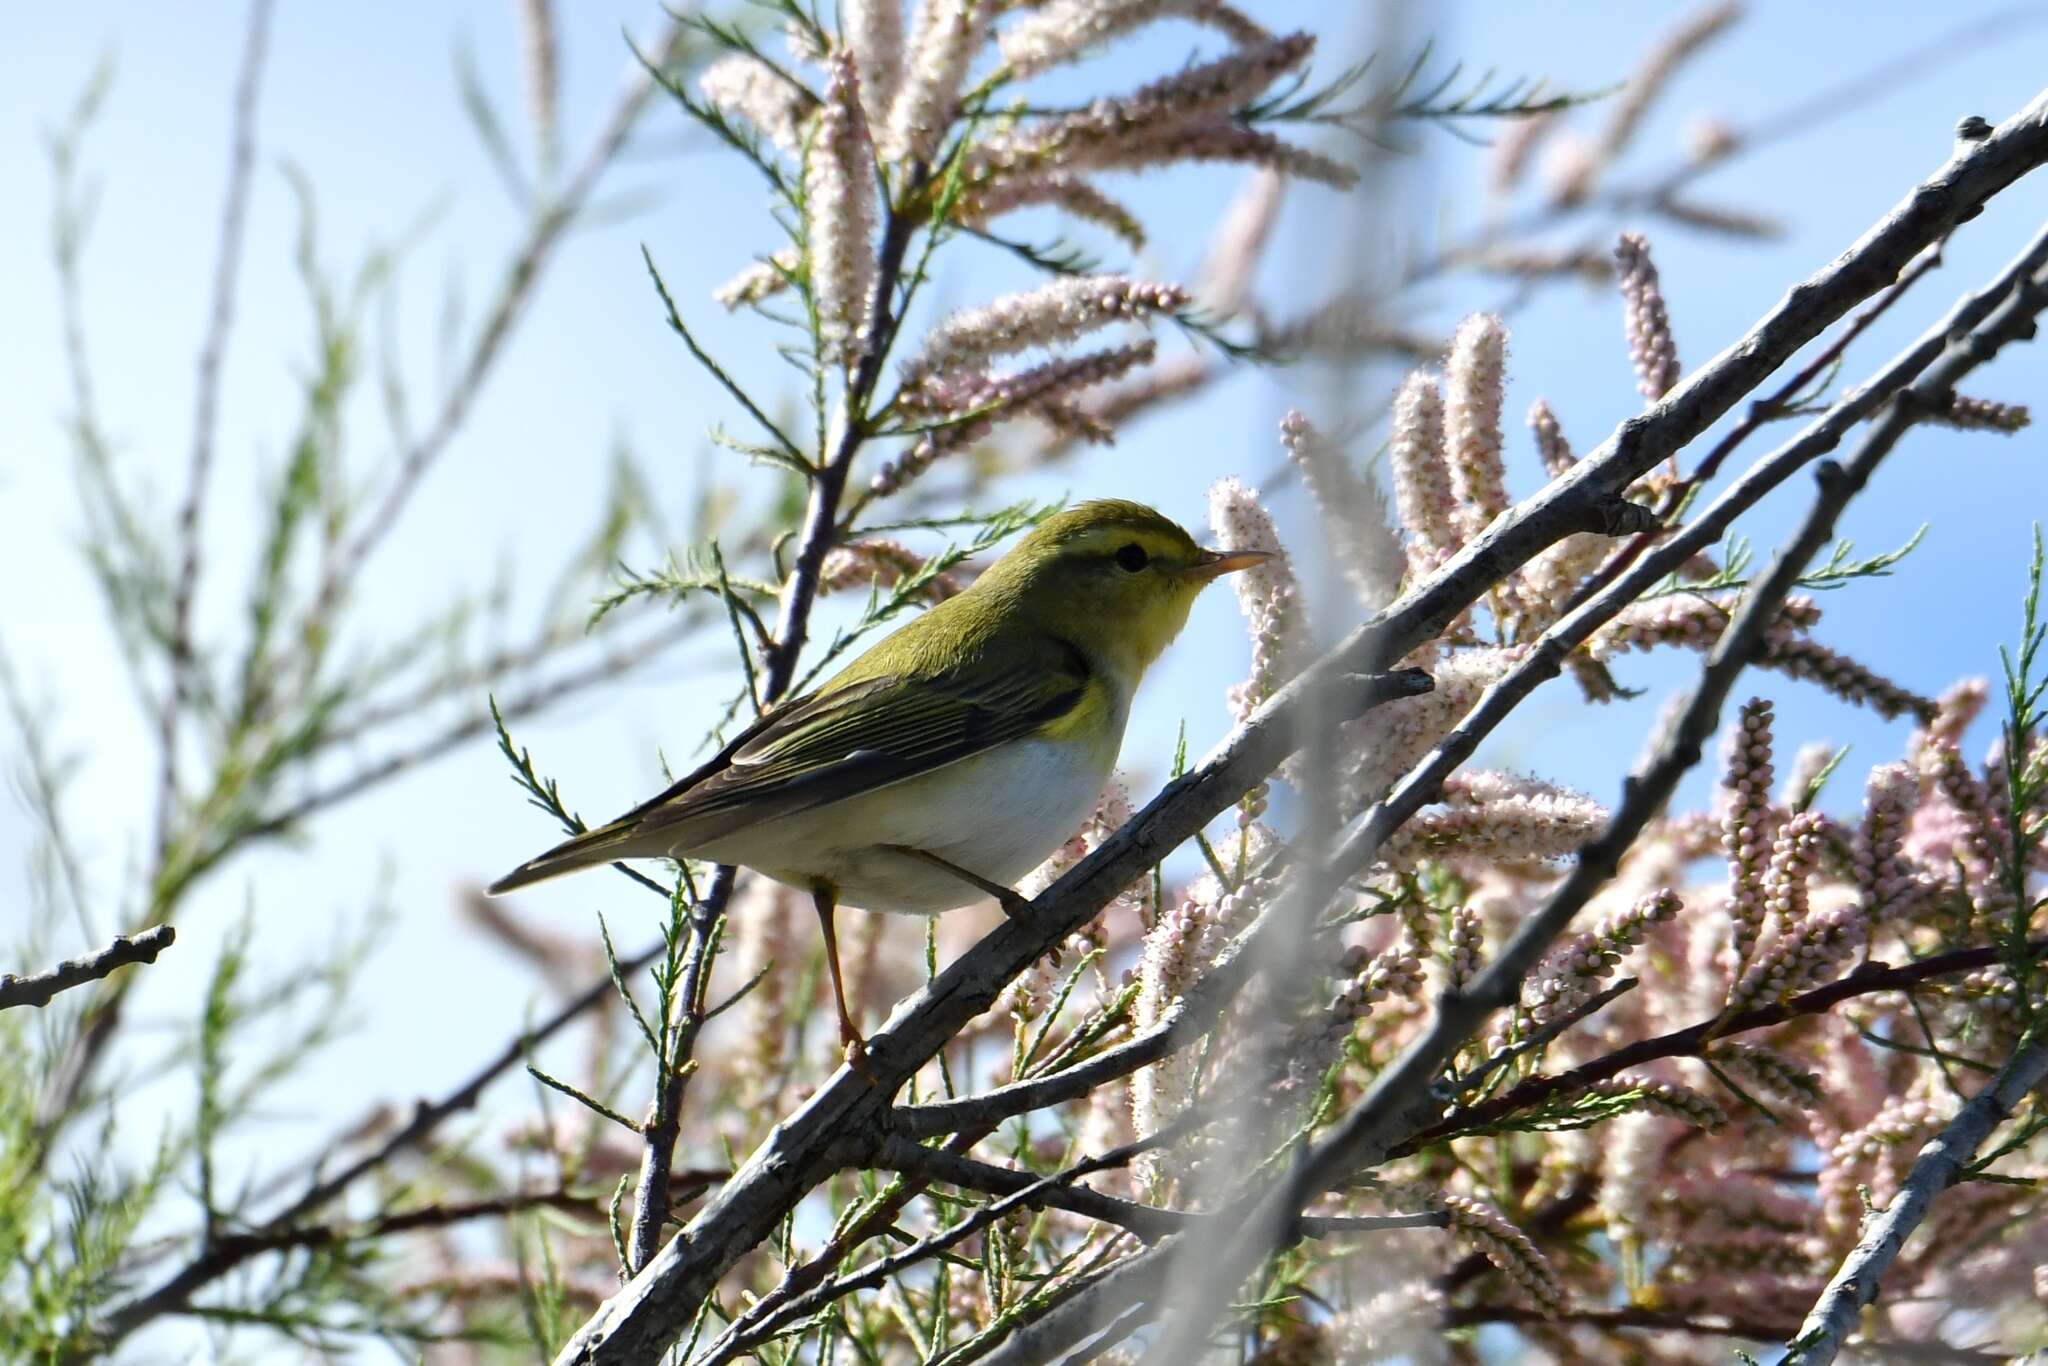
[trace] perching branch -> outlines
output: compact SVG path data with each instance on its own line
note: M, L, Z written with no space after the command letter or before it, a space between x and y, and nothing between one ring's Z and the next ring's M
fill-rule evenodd
M638 1361L667 1348L727 1267L769 1234L785 1213L854 1146L886 1123L884 1091L892 1091L1055 941L1085 922L1114 894L1269 773L1293 746L1301 700L1340 674L1384 667L1435 634L1491 586L1584 519L1585 509L1618 499L1623 489L1728 411L1798 349L1894 279L1919 252L2048 155L2048 96L1982 139L1968 143L1855 246L1791 293L1739 343L1703 367L1650 411L1634 419L1571 473L1505 515L1443 568L1282 691L1199 766L1167 788L1137 818L1034 901L1028 922L1012 921L997 929L906 1004L870 1042L869 1059L879 1087L843 1068L769 1138L702 1213L572 1339L559 1361Z
M1147 1359L1170 1363L1205 1339L1215 1311L1265 1254L1280 1223L1314 1196L1350 1174L1385 1160L1405 1129L1432 1111L1438 1074L1493 1011L1514 1003L1527 972L1614 870L1700 754L1720 718L1720 710L1804 566L1832 540L1835 520L1908 429L1962 378L2012 340L2033 334L2035 316L2048 301L2035 276L2048 256L2048 230L1971 303L1997 304L1972 332L1957 337L1910 388L1898 394L1846 464L1819 468L1819 490L1800 525L1748 593L1715 644L1684 712L1625 785L1626 796L1599 837L1583 849L1564 881L1466 992L1440 998L1433 1021L1377 1079L1365 1100L1259 1201L1228 1248L1202 1247L1187 1309ZM1332 856L1339 873L1361 865L1378 847L1369 812L1363 828ZM2000 131L2048 119L2048 93ZM1418 771L1402 781L1384 805L1393 805L1417 785ZM1664 401L1667 405L1700 383L1699 375Z
M64 961L48 971L24 977L0 973L0 1010L18 1006L44 1006L60 992L105 977L124 965L154 962L159 953L175 941L175 929L166 923L133 934L116 936L106 947L88 955Z

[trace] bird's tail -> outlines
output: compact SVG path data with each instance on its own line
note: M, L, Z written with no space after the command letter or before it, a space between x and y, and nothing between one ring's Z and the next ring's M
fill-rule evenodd
M640 821L627 817L569 839L521 865L491 884L486 890L489 895L499 895L571 872L633 856L631 845Z

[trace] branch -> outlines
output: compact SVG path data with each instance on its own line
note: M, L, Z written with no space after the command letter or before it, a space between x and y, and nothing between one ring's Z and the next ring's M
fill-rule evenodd
M770 1135L706 1208L564 1346L558 1362L633 1362L659 1355L683 1331L725 1271L766 1237L815 1184L872 1143L887 1124L887 1097L1052 944L1089 919L1114 895L1268 775L1297 746L1305 702L1346 674L1382 670L1440 630L1488 589L1583 520L1587 507L1618 499L1627 485L1704 431L1816 336L1897 277L1915 256L2027 171L2048 159L2048 95L1989 135L1966 145L1855 245L1791 292L1742 339L1693 374L1653 409L1631 420L1573 471L1497 519L1489 531L1282 690L1193 770L1171 783L1135 818L1034 901L1029 915L999 927L910 999L870 1041L868 1077L843 1068Z
M668 986L670 1010L661 1023L664 1036L654 1116L644 1131L644 1147L635 1190L635 1213L630 1235L628 1272L644 1265L657 1249L670 1209L670 1172L681 1126L682 1105L693 1066L694 1044L706 1018L703 997L724 906L729 902L736 874L730 866L720 866L705 901L690 905L688 939L680 975ZM680 996L681 1019L672 1021L676 996Z
M254 153L256 106L273 8L270 0L252 0L232 115L230 160L222 213L210 313L198 361L194 425L187 486L177 519L180 558L173 592L168 647L170 679L159 722L160 761L155 855L160 863L169 856L178 786L177 763L179 721L189 698L191 672L195 662L192 613L200 566L200 519L214 453L222 363L232 323Z
M1883 1278L1905 1243L1926 1216L1935 1197L1956 1183L1980 1146L2034 1087L2048 1077L2048 1039L2037 1034L2016 1050L1993 1082L1964 1107L1952 1122L1923 1149L1890 1205L1867 1226L1853 1250L1846 1256L1788 1347L1785 1366L1823 1366L1834 1361L1864 1308L1876 1300Z
M1206 1215L1142 1204L1070 1184L1086 1171L1041 1178L1028 1171L1002 1167L963 1155L926 1147L899 1136L889 1136L870 1160L880 1169L915 1174L932 1181L1002 1196L1038 1191L1031 1201L1113 1224L1149 1241L1207 1219ZM1439 1213L1391 1216L1303 1216L1298 1222L1302 1234L1313 1237L1447 1225L1447 1217ZM1116 1165L1157 1140L1156 1136L1134 1145Z
M614 993L613 981L608 972L561 1006L553 1015L515 1038L453 1090L436 1100L416 1105L410 1118L376 1147L336 1173L319 1180L255 1231L277 1235L294 1227L303 1216L333 1200L364 1175L380 1169L398 1155L424 1144L447 1119L474 1106L486 1087L500 1075L525 1063L536 1047ZM93 1329L95 1349L103 1352L153 1318L185 1309L193 1294L266 1248L252 1241L231 1247L218 1242L205 1247L188 1263L151 1290L117 1307ZM634 972L651 963L664 949L659 943L619 964L621 972Z
M1521 1306L1493 1304L1450 1308L1439 1321L1446 1330L1492 1323L1538 1326L1546 1324L1590 1327L1605 1330L1635 1328L1710 1337L1732 1337L1776 1344L1788 1337L1782 1326L1755 1319L1717 1316L1701 1317L1637 1307L1614 1309L1568 1309L1552 1315ZM1890 1339L1871 1344L1886 1362L1999 1363L2008 1358L1940 1343L1921 1344Z
M131 935L118 935L108 946L92 954L64 961L46 972L25 977L0 973L0 1009L26 1005L42 1007L61 991L105 977L124 965L154 962L159 953L175 941L175 928L165 923Z
M1872 962L1838 980L1783 1002L1712 1020L1627 1045L1562 1073L1529 1079L1491 1099L1446 1116L1390 1148L1388 1157L1405 1156L1456 1132L1486 1126L1559 1095L1568 1094L1659 1059L1698 1056L1723 1039L1826 1012L1847 999L1888 991L1908 991L1922 983L2006 962L2009 956L2000 946L1985 946L1926 958L1901 967ZM2048 940L2037 940L2028 947L2035 954L2048 953Z
M656 85L638 61L602 127L558 193L538 208L526 237L506 269L496 298L471 347L459 377L444 399L433 423L403 454L393 480L360 530L332 559L322 575L310 616L317 623L330 615L345 589L402 515L418 485L466 421L470 409L535 292L550 259L636 125ZM680 50L686 30L681 19L670 13L656 42L656 65L665 67Z
M1493 1010L1513 1004L1527 972L1616 868L1650 819L1667 804L1682 775L1697 763L1731 689L1762 643L1765 631L1808 563L1833 537L1835 520L1909 428L1964 376L2010 341L2033 334L2033 318L2048 302L2033 276L2048 257L2048 230L2044 230L1990 287L1968 302L1989 314L1974 330L1958 335L1910 388L1897 396L1845 467L1824 462L1817 472L1818 489L1806 516L1744 598L1710 654L1681 717L1625 784L1623 801L1541 910L1527 921L1467 992L1445 993L1427 1027L1378 1078L1363 1102L1305 1155L1296 1168L1246 1205L1239 1232L1229 1247L1201 1247L1184 1307L1146 1360L1184 1360L1205 1341L1215 1317L1292 1217L1309 1199L1356 1171L1383 1162L1399 1137L1441 1102L1435 1078ZM1360 828L1333 856L1335 876L1364 865L1385 837L1370 812ZM1381 805L1387 808L1437 786L1427 761ZM2043 94L2015 124L2048 118L2048 94ZM1698 375L1664 406L1701 382Z

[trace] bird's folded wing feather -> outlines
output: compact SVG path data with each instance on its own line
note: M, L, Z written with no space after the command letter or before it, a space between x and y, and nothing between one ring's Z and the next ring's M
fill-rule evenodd
M712 762L621 819L644 833L686 824L707 826L700 838L840 800L927 773L1007 742L1027 737L1083 703L1090 681L1084 658L1063 643L1051 641L1000 668L972 660L951 672L916 678L882 676L829 688L771 712Z

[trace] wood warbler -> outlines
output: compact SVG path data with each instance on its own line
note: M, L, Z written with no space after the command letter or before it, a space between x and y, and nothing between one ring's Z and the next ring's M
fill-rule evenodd
M1048 518L964 590L881 640L816 691L771 708L706 764L616 820L560 844L510 872L487 889L496 895L574 870L637 857L690 858L743 866L811 893L821 922L844 1042L857 1057L862 1043L846 1005L834 937L835 906L929 915L992 896L1014 915L1024 904L1009 886L1072 835L1095 809L1119 751L1133 694L1144 672L1183 628L1195 595L1213 579L1268 559L1267 551L1205 551L1176 523L1134 501L1086 502Z

